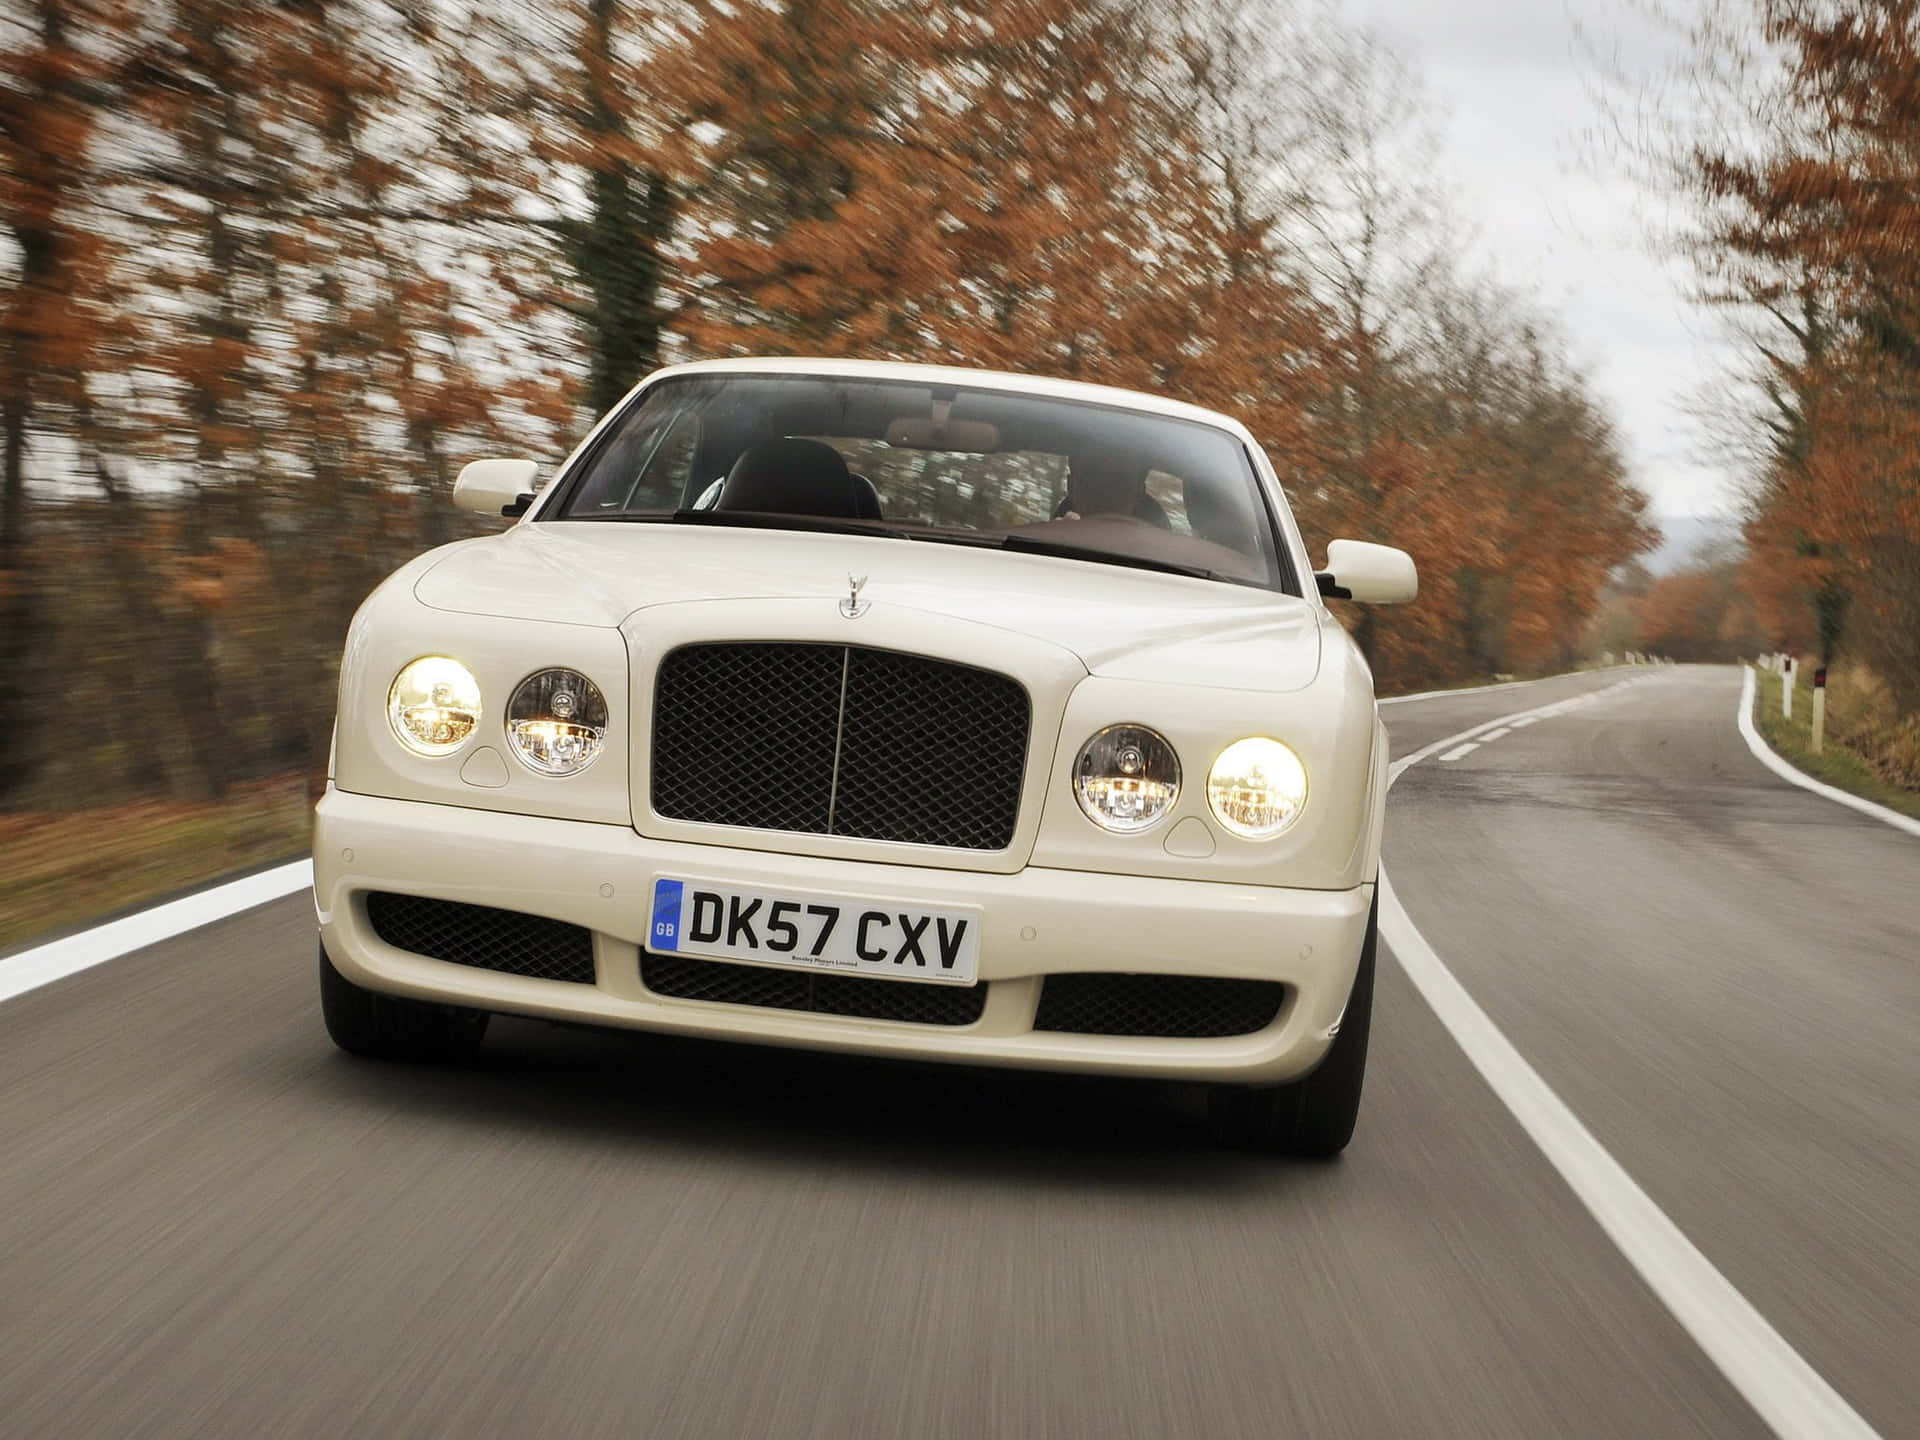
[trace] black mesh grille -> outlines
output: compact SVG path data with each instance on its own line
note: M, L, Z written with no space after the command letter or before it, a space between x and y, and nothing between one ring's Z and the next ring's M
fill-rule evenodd
M736 964L643 951L640 968L644 985L656 994L675 998L933 1025L962 1026L977 1022L984 1008L988 985L946 986Z
M1224 978L1122 973L1053 974L1045 979L1035 1024L1036 1030L1150 1037L1214 1037L1246 1034L1261 1030L1275 1020L1285 999L1286 985L1276 982Z
M1012 843L1031 719L1027 692L1010 677L967 666L889 651L812 644L728 643L680 647L664 658L656 682L651 779L652 808L663 817L715 824L979 850L1001 850Z
M367 894L368 914L376 934L389 945L434 959L540 979L592 984L596 979L591 932L584 927L504 909L384 892Z
M815 833L827 831L844 660L843 647L767 643L684 646L665 657L656 680L650 798L655 812L667 817L724 825Z

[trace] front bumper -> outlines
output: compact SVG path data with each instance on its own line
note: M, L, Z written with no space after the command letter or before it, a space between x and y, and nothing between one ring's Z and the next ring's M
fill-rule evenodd
M930 1060L1250 1083L1279 1083L1305 1073L1321 1060L1346 1004L1361 953L1373 887L1316 891L1027 867L1009 875L858 862L650 839L629 828L365 796L329 789L315 812L315 902L327 952L344 976L375 991L545 1018L771 1044ZM641 984L638 949L650 925L650 880L660 871L742 886L875 896L906 904L982 906L980 980L992 984L980 1020L962 1027L921 1025L661 997ZM1273 980L1290 987L1274 1022L1256 1033L1218 1038L1146 1038L1037 1031L1032 1027L1045 975L1070 972L1131 972ZM375 890L523 911L592 930L597 979L590 985L540 980L431 959L389 946L373 932L364 898Z

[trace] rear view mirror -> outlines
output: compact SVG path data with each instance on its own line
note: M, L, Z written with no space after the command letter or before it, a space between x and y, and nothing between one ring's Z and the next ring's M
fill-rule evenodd
M950 420L941 422L931 418L903 417L889 421L884 439L892 447L972 453L993 453L1000 449L999 428L990 422L969 420Z
M522 514L533 499L533 489L538 467L534 461L521 459L483 459L466 464L457 478L452 499L458 508L485 515L510 517Z
M1322 596L1376 604L1404 603L1416 598L1418 586L1415 564L1406 552L1393 547L1346 539L1329 541L1326 566L1315 575Z

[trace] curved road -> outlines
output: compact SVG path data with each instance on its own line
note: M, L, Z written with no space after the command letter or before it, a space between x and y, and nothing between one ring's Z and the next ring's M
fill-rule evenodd
M1362 1131L1337 1165L1272 1163L1211 1148L1193 1094L1126 1082L893 1064L497 1022L479 1068L444 1073L354 1063L330 1049L316 1015L309 900L299 895L0 1004L0 1435L330 1435L1764 1435L1761 1419L1654 1296L1477 1073L1396 964L1383 964ZM1386 864L1412 921L1490 1017L1636 1181L1800 1354L1883 1435L1920 1434L1920 841L1783 783L1754 760L1734 730L1737 670L1669 669L1589 675L1389 706L1396 757L1493 718L1563 698L1592 697L1459 755L1415 764L1394 789Z

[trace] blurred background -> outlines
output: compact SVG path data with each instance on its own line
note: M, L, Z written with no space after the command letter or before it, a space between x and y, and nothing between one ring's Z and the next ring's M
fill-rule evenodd
M1437 160L1437 115L1407 63L1339 6L1280 0L797 0L717 6L613 0L283 0L0 0L0 949L223 872L300 853L328 741L339 644L358 600L405 557L476 530L447 503L461 464L494 453L557 464L596 418L655 364L731 353L859 355L1027 370L1156 391L1236 413L1263 439L1315 552L1335 533L1405 546L1421 566L1419 605L1351 618L1385 693L1612 661L1631 651L1707 661L1782 649L1840 661L1828 726L1887 785L1920 787L1920 264L1910 232L1920 145L1912 3L1826 6L1727 0L1671 17L1674 63L1648 87L1595 55L1588 69L1616 124L1604 159L1670 207L1649 242L1689 265L1701 310L1724 318L1738 363L1712 410L1748 500L1711 546L1647 567L1660 538L1606 412L1547 305L1489 271Z

